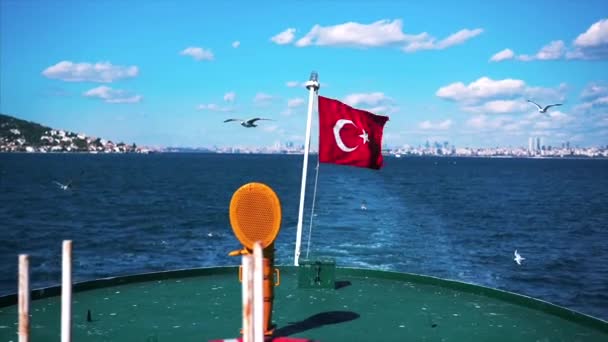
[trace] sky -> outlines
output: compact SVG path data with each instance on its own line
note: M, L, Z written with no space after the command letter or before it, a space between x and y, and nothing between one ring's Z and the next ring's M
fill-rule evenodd
M156 147L271 146L278 143L304 144L309 93L303 85L313 70L319 73L319 94L390 118L384 128L383 147L396 147L446 141L460 147L527 146L529 136L541 137L547 145L608 146L608 6L605 1L426 1L422 2L341 0L325 1L80 1L2 0L0 4L0 112L49 126L123 142ZM226 118L270 117L255 128L244 128L234 122L223 123ZM541 115L529 99L542 105L562 103ZM318 144L317 112L313 113L312 146Z

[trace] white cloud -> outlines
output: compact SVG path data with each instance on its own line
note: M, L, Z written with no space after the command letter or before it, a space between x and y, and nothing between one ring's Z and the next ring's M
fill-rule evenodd
M204 110L216 112L232 112L234 108L227 107L223 107L216 104L210 103L212 104L201 104L196 107L197 110Z
M230 45L234 48L238 48L240 45L241 44L240 41L235 41Z
M225 102L234 102L236 98L236 93L234 92L229 92L225 94L223 98Z
M514 57L514 52L510 49L507 48L493 55L490 59L491 62L499 62L505 60L513 59Z
M303 98L294 98L288 100L288 105L287 103L288 108L293 108L298 107L303 105L305 101L304 100Z
M286 81L286 86L291 88L298 87L301 83L297 81L288 81L287 83Z
M553 88L541 87L537 87L527 86L523 94L527 99L542 99L546 102L561 102L565 100L568 87L566 83L562 83L557 87Z
M539 52L535 56L536 59L543 60L553 60L561 58L565 52L565 43L561 40L556 40L558 41L553 41L541 48Z
M542 114L535 110L536 111L530 112L524 116L524 121L525 119L527 123L532 123L543 118L544 114Z
M463 110L474 113L488 113L501 114L518 112L522 112L532 108L529 103L525 102L522 100L517 101L515 100L492 100L476 106L465 106Z
M601 96L603 97L598 97L588 101L582 103L576 107L576 109L583 110L590 110L594 108L608 106L608 96Z
M395 113L399 111L399 107L393 106L388 106L382 105L380 106L364 108L364 110L365 110L378 115L387 115Z
M77 82L94 82L109 83L119 79L136 77L139 72L138 66L121 66L113 65L109 62L98 62L94 64L90 63L74 63L70 61L62 61L45 69L42 73L45 76L52 79L59 79L64 81Z
M463 29L437 42L435 38L425 32L417 34L407 34L403 32L403 22L399 19L392 20L383 19L368 24L349 22L328 26L314 25L309 32L295 42L295 46L301 47L312 46L334 46L366 48L395 45L403 46L404 51L411 52L426 49L442 49L461 44L483 32L480 28L471 30ZM295 29L291 28L271 38L276 44L289 44L295 39Z
M404 47L403 46L403 51L408 52L413 52L421 50L430 50L434 48L434 45L433 40L419 40L421 41L416 41L409 43Z
M497 62L505 60L515 59L521 61L526 62L538 60L555 60L563 58L567 53L567 49L565 43L561 40L557 40L551 42L540 49L537 53L533 55L523 54L517 55L510 49L506 49L501 51L493 56L490 60L491 61Z
M599 21L593 24L589 27L587 31L581 34L575 39L574 44L575 46L584 48L587 47L595 47L603 45L608 45L608 18Z
M254 100L253 98L254 103L260 104L261 103L265 103L273 99L274 97L271 95L264 93L260 92L255 95Z
M437 49L442 49L453 46L461 44L472 38L477 36L483 32L484 29L478 28L471 30L467 29L463 29L457 32L452 34L446 38L440 41L437 45Z
M371 93L356 93L350 94L345 97L343 102L349 105L354 107L363 104L374 106L384 102L391 101L391 99L381 92L373 92Z
M284 116L290 116L301 112L306 113L306 108L299 108L302 107L307 103L305 99L297 97L298 98L292 98L287 100L287 107L279 113Z
M574 41L570 49L566 45L563 40L555 40L544 46L534 55L522 54L513 57L516 59L525 62L539 60L555 60L564 58L569 59L581 59L583 60L608 58L608 17L591 25L586 32L580 34Z
M387 115L395 113L399 111L398 107L394 106L394 100L381 92L373 92L369 93L355 93L345 96L342 102L358 109L365 110L378 115Z
M593 101L596 104L604 105L608 105L608 96L604 96L599 98L598 98Z
M82 95L89 97L98 98L103 100L107 103L136 103L141 101L142 96L133 94L124 90L115 89L105 86L101 86L94 88L87 91Z
M283 45L291 43L294 40L295 36L296 29L294 28L289 28L284 31L272 37L270 40L279 45Z
M451 127L453 123L452 120L448 119L443 121L437 122L435 123L427 120L419 123L419 128L425 130L447 130Z
M436 91L436 96L449 100L458 101L476 101L493 97L517 94L522 93L525 88L525 81L513 79L493 80L487 77L482 77L466 86L463 82L456 82L440 88Z
M573 121L572 117L562 112L558 111L548 112L549 116L543 116L538 120L534 122L533 129L552 130L563 128L563 124Z
M561 40L556 40L558 41L553 41L546 45L541 48L536 54L532 55L528 55L522 54L517 56L516 59L525 62L537 60L554 60L559 59L565 56L566 52L566 48L565 43Z
M592 82L585 87L581 93L581 98L587 99L599 97L598 96L608 95L608 84L595 82Z
M532 112L536 113L536 107L525 100L532 99L541 104L560 103L565 99L567 89L567 85L563 83L554 88L536 87L529 86L522 80L511 79L495 80L486 77L482 77L466 86L463 82L456 82L440 88L436 93L436 96L459 103L463 111L475 114L483 114L482 116L476 116L476 120L471 121L469 126L482 123L486 126L496 128L502 121L497 121L487 120L483 115L488 114L503 114Z
M539 136L552 137L557 139L560 134L571 133L581 127L580 122L577 122L576 118L558 110L554 110L545 114L541 114L535 111L525 115L517 115L513 116L503 115L497 116L482 114L476 115L472 117L465 122L465 126L471 129L466 134L481 134L487 136L488 139L495 139L496 137L515 136ZM517 138L523 146L526 142Z
M577 60L585 60L592 59L590 56L586 55L582 48L576 48L574 50L568 51L566 54L566 58L568 59Z
M312 29L303 37L298 40L295 45L301 47L313 45L324 46L343 46L366 47L375 47L382 46L414 40L416 36L406 35L402 29L403 25L401 20L397 19L392 21L385 19L368 24L363 24L355 22L348 22L336 25L324 27L320 25L314 25Z
M421 50L440 50L457 45L462 44L468 40L477 36L483 32L483 29L479 28L473 30L467 29L463 29L457 32L452 34L446 38L437 42L435 38L427 36L425 40L415 41L408 44L404 47L404 51L409 52L413 52Z
M608 84L604 82L591 82L581 91L580 98L584 101L573 108L573 112L580 114L592 114L597 113L599 109L603 110L604 108L608 106Z
M574 49L568 52L566 56L569 59L581 59L585 60L598 59L603 59L608 58L608 18L605 18L591 25L586 32L583 33L578 36L573 43Z
M564 113L560 111L554 111L547 113L549 114L549 118L553 120L565 122L571 121L571 117L567 114Z
M204 60L208 60L210 61L214 59L214 56L211 50L202 48L200 47L188 47L186 48L180 52L180 55L182 55L190 56L194 59L198 61Z
M588 101L580 104L574 107L573 111L577 112L578 113L585 112L593 108L593 104L592 101Z

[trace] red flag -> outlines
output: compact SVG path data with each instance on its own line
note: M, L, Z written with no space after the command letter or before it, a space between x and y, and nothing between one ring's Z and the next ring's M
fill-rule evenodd
M389 117L376 115L367 111L356 109L334 99L318 96L319 128L319 161L325 163L331 163L376 169L380 169L383 164L383 157L381 153L381 144L384 124L388 121Z

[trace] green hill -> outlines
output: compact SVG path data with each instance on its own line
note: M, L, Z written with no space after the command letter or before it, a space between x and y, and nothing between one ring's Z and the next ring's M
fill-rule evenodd
M94 138L68 131L55 129L37 123L24 120L3 114L0 114L0 152L97 152L112 153L141 152L135 144L128 145L122 142L115 144L111 141L99 138Z
M52 128L40 125L40 124L19 119L8 115L0 114L0 139L4 139L7 141L11 141L19 136L26 140L32 146L39 146L41 142L41 137L47 132L51 131ZM19 130L20 134L16 134L10 130Z

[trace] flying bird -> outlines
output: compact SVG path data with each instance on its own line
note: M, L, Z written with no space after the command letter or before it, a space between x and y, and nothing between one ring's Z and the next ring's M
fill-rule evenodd
M521 265L521 262L526 259L522 257L521 256L518 252L516 249L514 252L514 261L519 265Z
M272 119L260 118L254 118L247 120L232 118L230 119L226 119L224 122L224 123L234 121L240 121L240 124L244 127L250 128L253 127L257 127L256 122L256 121L263 120L268 120L272 121Z
M74 181L74 179L70 179L66 184L63 184L57 181L54 181L54 183L58 185L60 189L68 191L66 190L68 190L72 188L72 185ZM84 170L81 170L79 177L83 175L84 174Z
M546 111L551 107L556 106L560 106L563 104L551 104L544 107L544 108L542 107L538 104L530 100L528 100L526 101L532 103L538 108L538 112L541 113L546 113Z
M72 181L67 182L69 183L63 184L59 182L55 181L53 182L58 185L62 190L68 190L72 185Z

